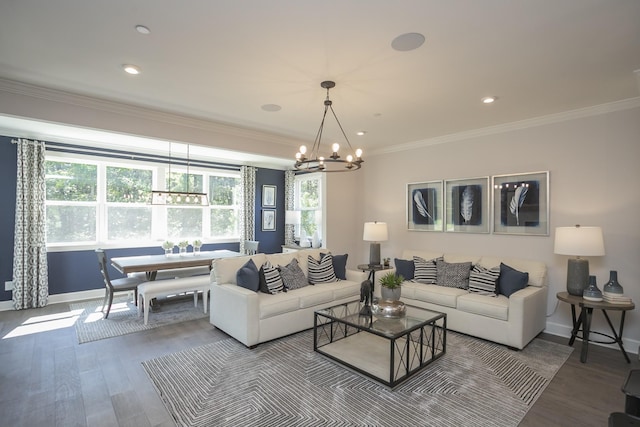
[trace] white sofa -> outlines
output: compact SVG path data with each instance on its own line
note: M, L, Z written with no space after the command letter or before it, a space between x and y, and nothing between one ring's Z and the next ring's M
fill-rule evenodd
M499 266L501 262L515 269L529 274L529 285L507 297L500 295L494 297L472 293L466 290L406 281L401 285L402 301L409 306L419 307L447 314L447 328L456 331L506 345L513 348L522 349L537 335L545 329L547 300L547 270L544 263L529 260L488 256L480 256L411 250L404 250L401 259L412 260L414 255L427 260L444 257L444 261L450 263L470 262L489 268ZM376 282L375 294L380 297L380 286ZM377 279L384 273L379 271Z
M273 295L246 289L237 285L236 278L237 272L251 257L258 269L268 260L275 266L289 264L293 258L297 258L300 267L308 278L307 256L311 255L316 259L320 258L320 252L327 253L328 249L309 249L295 252L272 254L259 253L255 255L213 260L211 274L210 323L249 347L313 327L315 310L350 301L359 298L361 282L366 279L366 273L346 269L346 279L331 283L317 284Z

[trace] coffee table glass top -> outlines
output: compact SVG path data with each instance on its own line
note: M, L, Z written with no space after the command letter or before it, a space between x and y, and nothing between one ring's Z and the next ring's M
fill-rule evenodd
M445 316L445 314L425 309L417 308L413 310L404 317L400 318L379 318L375 316L364 316L359 314L361 306L359 301L352 302L318 310L318 314L365 331L389 338L397 338L405 334L410 331L421 327Z

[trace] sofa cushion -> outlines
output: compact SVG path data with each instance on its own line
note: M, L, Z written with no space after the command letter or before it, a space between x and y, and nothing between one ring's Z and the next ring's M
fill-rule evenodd
M527 286L529 279L529 274L525 272L521 272L501 262L500 267L500 276L498 282L498 292L507 297L519 290L523 289Z
M295 293L298 297L299 301L299 308L304 309L304 308L313 307L322 304L332 302L334 295L332 284L328 283L323 283L316 286L310 286L295 291Z
M282 280L285 288L288 290L298 289L309 285L308 281L298 264L298 260L294 257L288 265L284 266L280 265L278 269L279 269Z
M259 271L253 260L249 259L238 271L236 277L237 285L244 288L257 292L260 286L260 276Z
M469 285L469 278L471 270L471 262L449 263L441 259L436 260L437 276L436 284L440 286L449 287L453 287L463 289L468 289Z
M259 299L259 315L260 319L263 319L299 310L299 300L298 293L308 288L304 288L302 289L290 292L282 292L274 295L270 295L262 293L258 293Z
M501 296L494 298L488 298L482 295L475 293L471 293L459 296L457 300L457 309L461 311L493 318L501 320L508 321L508 310L509 302L508 298Z
M332 254L332 262L335 274L337 279L346 280L346 266L347 262L348 254L338 255ZM326 254L322 253L319 255L322 257Z
M266 261L260 268L260 291L265 293L272 294L276 294L284 291L284 285L278 269L271 264L270 261Z
M414 281L426 284L435 284L437 279L437 275L436 260L441 258L426 260L424 258L417 256L413 256L414 268Z
M357 282L349 281L341 281L337 282L333 288L333 296L335 301L350 297L360 296L360 290L361 284Z
M415 299L426 302L449 307L456 308L457 302L457 298L461 295L469 294L466 290L435 285L420 285L415 288Z
M469 278L469 291L481 295L496 296L497 281L500 275L500 268L499 266L488 269L478 264L472 268Z
M396 258L394 260L395 267L398 274L404 276L405 280L409 280L414 279L414 270L415 268L413 260L407 260Z
M321 260L316 260L313 256L309 255L308 258L308 279L311 284L324 283L329 283L337 281L333 266L332 254L326 254L325 256L321 256Z

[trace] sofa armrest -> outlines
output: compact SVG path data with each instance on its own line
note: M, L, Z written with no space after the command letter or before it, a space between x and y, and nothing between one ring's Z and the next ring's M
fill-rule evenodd
M509 298L509 322L516 327L509 332L522 336L515 340L521 343L520 348L522 348L546 327L547 293L547 286L538 287L534 286L528 286L512 294Z
M220 284L212 283L211 288L211 306L210 323L222 330L247 346L250 347L258 344L259 334L259 296L257 293L233 284Z
M366 280L368 276L368 272L363 272L359 270L354 270L346 269L346 275L345 273L346 280L355 282L360 283L365 280Z

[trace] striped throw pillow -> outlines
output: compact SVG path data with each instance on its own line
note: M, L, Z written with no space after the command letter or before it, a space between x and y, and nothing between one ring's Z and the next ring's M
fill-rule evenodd
M470 273L469 282L469 291L477 294L495 297L496 295L496 287L497 281L500 275L500 267L498 266L488 269L476 264Z
M311 284L326 283L336 282L337 280L333 266L333 256L329 253L322 256L320 260L317 260L310 255L308 255L308 279Z
M260 269L260 291L265 293L272 294L276 294L284 291L284 285L278 269L272 265L269 261L266 261Z
M426 260L422 258L417 256L413 256L414 268L414 274L413 281L426 284L435 284L437 279L437 269L436 264L437 260L443 260L442 257L430 260Z

